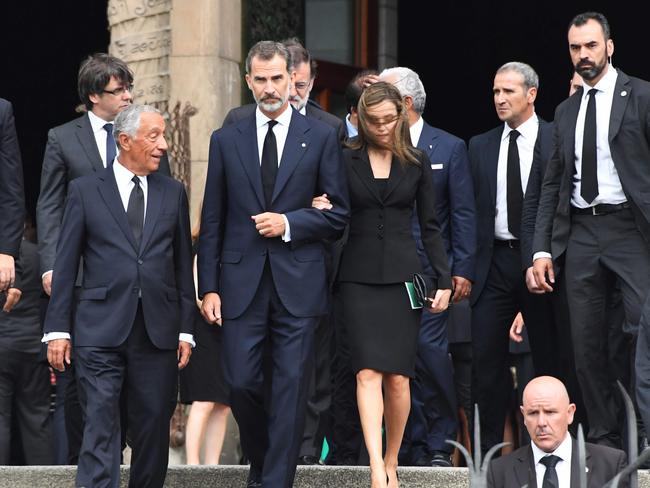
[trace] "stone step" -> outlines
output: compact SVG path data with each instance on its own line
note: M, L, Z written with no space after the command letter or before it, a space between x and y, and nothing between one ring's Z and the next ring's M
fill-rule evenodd
M169 466L165 488L237 488L245 486L248 470L246 466ZM0 466L0 488L74 488L75 466L50 466L6 467ZM364 467L299 466L293 488L369 488L369 469ZM408 468L399 468L400 488L469 488L468 473L466 468ZM639 471L639 488L650 488L650 474L646 471ZM128 467L123 465L121 487L127 488Z

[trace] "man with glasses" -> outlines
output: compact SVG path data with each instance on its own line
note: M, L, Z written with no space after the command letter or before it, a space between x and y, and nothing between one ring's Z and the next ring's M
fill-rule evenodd
M104 53L96 53L83 61L78 72L78 94L87 111L80 117L50 130L43 160L40 193L37 205L37 224L39 239L39 249L43 288L48 297L51 292L54 263L68 186L72 180L101 170L111 165L118 154L118 150L113 134L113 121L118 114L132 103L133 74L124 61ZM65 395L66 399L65 417L69 446L68 460L70 464L76 464L83 428L82 417L78 402L75 383L70 376ZM170 176L169 163L166 154L161 161L159 172ZM44 340L68 340L69 334L45 336Z

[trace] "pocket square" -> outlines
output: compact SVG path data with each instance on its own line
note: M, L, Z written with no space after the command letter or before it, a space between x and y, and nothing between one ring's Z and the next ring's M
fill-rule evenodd
M437 169L443 169L444 164L442 163L434 163L436 164L431 164L431 168L434 170Z

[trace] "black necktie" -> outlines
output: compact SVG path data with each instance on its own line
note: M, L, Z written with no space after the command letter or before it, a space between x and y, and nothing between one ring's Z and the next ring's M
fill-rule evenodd
M559 488L559 482L557 474L555 467L558 462L562 460L560 457L553 455L549 455L540 459L540 463L546 466L546 470L544 474L542 486L541 488Z
M264 140L261 163L261 171L263 187L267 211L270 206L278 170L278 160L276 139L272 129L278 122L271 119L268 123L268 130Z
M106 143L106 167L111 167L116 156L116 145L115 140L113 134L113 123L108 123L103 126L103 129L107 132Z
M523 198L519 155L516 140L520 133L516 130L512 130L509 135L509 142L507 160L507 203L508 225L508 230L514 237L519 238L522 213L522 206Z
M597 136L596 125L596 110L595 95L598 90L591 88L588 93L589 98L586 112L583 137L583 143L581 165L581 195L587 203L591 203L598 195L597 164L597 144L596 140Z
M134 185L129 198L127 210L127 215L128 221L134 235L136 243L139 247L141 239L144 219L145 202L144 204L144 194L140 184L140 180L136 175L132 179Z

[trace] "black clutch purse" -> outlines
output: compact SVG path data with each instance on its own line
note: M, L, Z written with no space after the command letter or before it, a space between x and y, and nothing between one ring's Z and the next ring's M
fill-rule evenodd
M431 302L431 297L435 296L437 289L437 284L434 280L430 280L426 278L422 275L418 273L414 273L413 278L413 286L418 300L419 300L423 307L427 308L430 306L427 302Z

